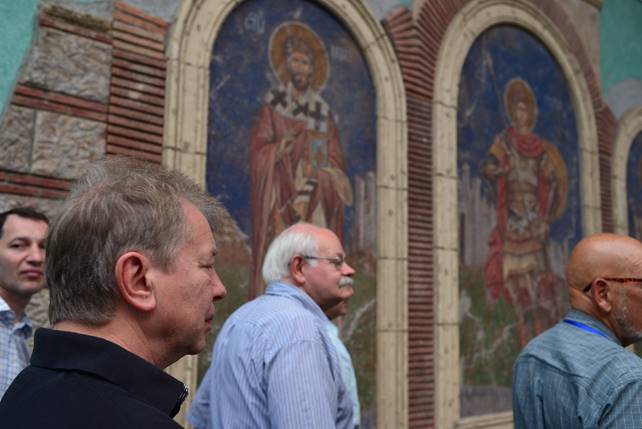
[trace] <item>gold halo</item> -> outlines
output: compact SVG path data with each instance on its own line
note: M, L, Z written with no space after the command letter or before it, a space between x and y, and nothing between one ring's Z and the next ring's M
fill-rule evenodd
M512 100L517 97L526 104L529 112L529 116L527 124L530 131L533 129L535 124L538 112L536 100L533 91L527 82L520 78L512 78L506 86L506 89L504 93L504 107L512 123L514 123L513 113L511 108Z
M281 24L273 31L270 37L269 48L269 53L270 65L274 74L280 80L282 84L286 85L289 79L285 65L286 60L283 45L290 37L296 37L301 39L312 49L314 57L314 69L310 81L311 86L318 91L324 86L329 74L329 63L325 46L319 36L305 24L295 21L289 21Z

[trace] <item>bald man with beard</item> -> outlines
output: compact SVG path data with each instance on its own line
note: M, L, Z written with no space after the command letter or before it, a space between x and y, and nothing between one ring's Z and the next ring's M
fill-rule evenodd
M642 428L642 359L623 348L642 339L642 244L633 238L611 234L596 234L583 239L573 250L566 269L566 279L571 309L560 323L531 341L520 354L513 369L513 407L515 428L565 428Z

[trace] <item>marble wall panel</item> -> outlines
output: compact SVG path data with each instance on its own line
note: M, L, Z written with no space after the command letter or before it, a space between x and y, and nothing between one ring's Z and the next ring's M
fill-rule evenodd
M37 174L71 179L76 178L82 173L87 163L94 161L103 157L105 153L105 124L97 122L68 116L50 112L37 112L33 152L32 173Z
M0 125L0 168L10 169L16 171L28 171L30 163L30 156L32 145L36 112L31 109L13 106L8 108L4 117Z
M21 83L24 83L68 94L103 102L107 102L109 95L110 70L111 64L111 47L103 43L49 28L40 28L37 42L27 62Z

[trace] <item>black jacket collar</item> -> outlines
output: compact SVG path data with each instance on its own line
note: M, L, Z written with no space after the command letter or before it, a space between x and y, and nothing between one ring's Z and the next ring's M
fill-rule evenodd
M131 395L174 418L187 394L187 389L182 383L138 356L107 340L97 337L63 331L41 328L35 332L34 349L30 362L33 366L59 370L81 371L96 376L123 388Z

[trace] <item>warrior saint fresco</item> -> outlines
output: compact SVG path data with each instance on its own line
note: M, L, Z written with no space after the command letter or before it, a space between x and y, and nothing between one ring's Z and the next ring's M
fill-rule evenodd
M319 93L329 76L330 66L325 46L319 36L306 25L300 22L289 21L278 26L270 36L269 57L271 68L279 83L267 92L251 133L249 151L250 194L252 207L251 234L253 264L250 296L255 295L263 289L260 270L267 245L286 227L299 221L304 221L332 229L343 241L344 208L352 204L353 197L350 182L347 176L343 150L331 108Z
M557 278L550 268L546 250L550 225L562 216L566 207L568 176L564 160L554 144L539 137L533 131L537 117L537 105L534 93L526 81L520 78L513 78L506 86L504 94L504 105L511 124L496 136L488 152L488 158L482 167L482 176L494 186L495 195L496 223L489 236L489 251L484 270L485 282L492 300L502 297L511 305L514 311L518 343L523 348L529 339L551 326L560 316L560 308Z

